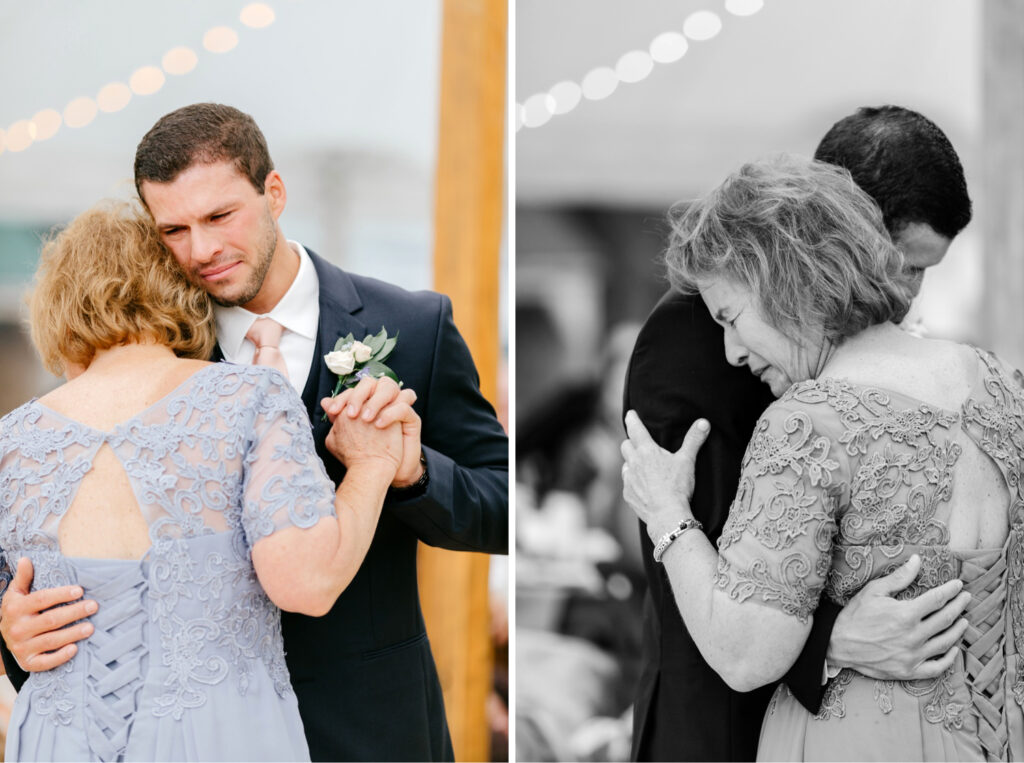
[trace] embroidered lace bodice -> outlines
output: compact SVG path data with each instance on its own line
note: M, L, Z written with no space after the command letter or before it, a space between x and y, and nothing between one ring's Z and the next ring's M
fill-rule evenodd
M978 350L979 374L973 389L958 411L944 410L899 393L827 377L793 385L759 420L744 459L739 489L719 542L718 588L737 600L772 606L805 622L813 613L823 592L843 605L870 580L892 572L915 553L922 557L922 573L900 598L911 597L959 576L973 597L966 614L970 627L962 643L963 655L946 674L930 681L902 682L876 681L872 696L883 714L893 711L895 688L921 699L924 717L931 723L959 729L968 719L989 758L1006 758L1008 710L1017 715L1024 704L1024 676L1015 670L1017 655L1024 646L1024 391L996 358ZM961 464L965 448L977 448L996 466L994 491L1006 497L1007 540L1001 547L958 550L950 548L951 501L964 478ZM819 718L844 716L843 693L852 680L871 680L847 670L831 683Z
M34 589L78 583L100 606L91 620L96 630L70 662L51 671L32 674L17 701L28 706L23 715L87 735L89 758L147 757L154 753L132 746L132 737L153 720L179 721L206 704L212 691L229 691L232 696L287 697L291 692L281 639L279 612L260 587L250 559L253 543L285 526L310 527L334 512L334 490L315 451L308 417L298 397L281 374L271 369L222 363L203 367L163 399L109 431L98 431L64 416L33 400L0 419L0 539L6 576L20 557L30 557L35 567ZM74 559L62 555L57 531L99 449L108 446L123 467L148 527L150 547L141 560Z

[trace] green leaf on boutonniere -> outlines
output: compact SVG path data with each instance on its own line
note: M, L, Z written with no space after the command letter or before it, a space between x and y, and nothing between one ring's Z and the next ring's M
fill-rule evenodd
M376 355L384 345L387 339L387 334L384 328L376 335L372 336L368 335L362 342L371 348L372 357Z
M396 334L395 336L387 339L383 344L380 352L375 355L373 359L379 361L383 361L387 359L394 349L397 343L398 335Z
M350 345L354 343L354 337L352 333L350 333L346 336L338 339L334 346L334 351L341 350L346 344Z
M366 373L375 378L381 378L383 375L389 377L401 386L401 383L393 371L387 365L375 360L370 360L364 365L362 370Z

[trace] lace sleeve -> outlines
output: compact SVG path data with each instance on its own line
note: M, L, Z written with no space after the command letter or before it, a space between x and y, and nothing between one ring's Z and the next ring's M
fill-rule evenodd
M836 528L836 508L846 487L835 441L816 429L810 410L777 401L760 418L744 457L739 488L718 544L720 555L716 581L717 587L739 602L751 600L777 608L805 623L816 608L831 562L831 547Z
M316 453L310 423L303 404L291 386L279 372L267 369L263 386L254 396L254 416L251 435L244 463L242 524L250 549L259 539L287 526L312 527L323 517L335 515L334 487Z

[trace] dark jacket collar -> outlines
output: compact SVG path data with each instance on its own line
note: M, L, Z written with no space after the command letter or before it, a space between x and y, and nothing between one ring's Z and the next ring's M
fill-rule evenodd
M338 377L327 369L323 361L323 356L332 351L338 339L350 333L359 341L369 333L357 315L362 309L362 302L352 278L339 268L329 263L311 250L307 250L316 271L319 283L319 306L320 312L316 351L311 366L309 380L302 395L313 426L314 438L318 440L326 436L330 423L322 421L323 413L319 401L333 392Z

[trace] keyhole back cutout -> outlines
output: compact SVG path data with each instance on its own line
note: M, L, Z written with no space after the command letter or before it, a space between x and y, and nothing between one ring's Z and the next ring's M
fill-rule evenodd
M950 500L950 513L947 525L950 533L949 547L958 550L965 550L1002 547L1007 537L1009 530L1010 489L997 463L975 442L964 435L958 440L963 449L957 463L957 475Z
M102 443L93 458L91 467L82 480L71 504L58 526L58 538L62 554L71 557L137 560L143 557L151 545L148 524L139 505L134 489L121 461L107 443Z

